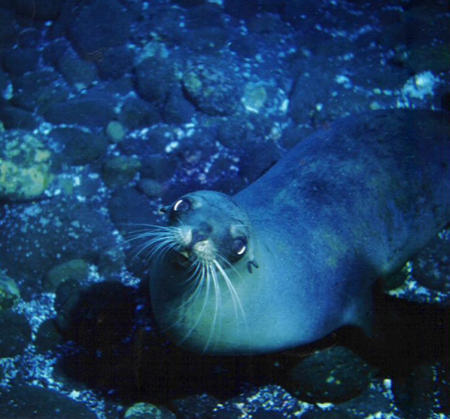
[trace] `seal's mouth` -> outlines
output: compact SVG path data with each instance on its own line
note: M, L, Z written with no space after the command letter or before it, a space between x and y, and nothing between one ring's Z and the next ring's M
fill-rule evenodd
M176 250L174 256L174 261L179 267L184 268L188 268L193 265L192 264L192 257L187 250Z

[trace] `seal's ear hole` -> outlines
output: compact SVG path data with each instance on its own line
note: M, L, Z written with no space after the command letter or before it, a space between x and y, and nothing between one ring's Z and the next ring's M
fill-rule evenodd
M259 267L259 266L255 260L251 260L247 262L247 268L250 274L253 273L253 268L254 266L257 270Z

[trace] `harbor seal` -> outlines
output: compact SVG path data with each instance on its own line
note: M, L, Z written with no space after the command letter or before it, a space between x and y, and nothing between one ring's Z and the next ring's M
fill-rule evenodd
M168 226L150 227L138 235L151 254L150 279L151 304L157 323L175 342L190 350L212 354L261 354L286 349L318 340L343 325L367 326L370 321L372 286L376 280L398 269L450 220L450 126L447 114L421 110L390 110L371 112L345 118L303 140L259 179L232 197L215 191L199 191L185 195L167 208Z

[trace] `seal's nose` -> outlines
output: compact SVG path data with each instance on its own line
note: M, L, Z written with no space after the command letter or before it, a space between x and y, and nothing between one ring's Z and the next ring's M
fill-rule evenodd
M194 244L208 239L213 230L212 226L208 223L206 222L202 222L199 226L193 229L192 245L193 244Z

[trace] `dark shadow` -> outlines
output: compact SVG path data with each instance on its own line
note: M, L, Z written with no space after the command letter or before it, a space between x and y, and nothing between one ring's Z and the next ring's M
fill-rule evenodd
M376 321L374 336L370 339L357 328L342 328L339 332L339 340L362 357L371 364L378 367L381 375L393 378L404 378L419 365L435 361L448 361L449 353L449 327L450 311L449 307L443 307L436 304L423 304L408 301L389 296L377 291L375 295L375 313Z
M92 286L81 293L69 312L61 310L65 317L63 333L66 342L60 354L58 369L64 376L86 384L89 388L100 391L105 395L127 404L139 401L166 403L171 400L206 393L223 401L237 395L246 388L268 384L283 385L291 368L303 358L316 350L334 345L345 345L379 368L383 376L402 376L409 373L415 366L425 361L445 358L448 339L448 310L432 306L407 303L388 297L379 297L376 306L383 313L381 320L383 335L373 339L366 338L357 328L344 328L313 344L280 353L258 356L223 357L199 355L185 351L171 344L156 331L148 302L148 290L142 289L136 290L116 282L103 282Z
M155 403L196 394L207 393L224 400L238 394L248 384L260 385L273 381L275 373L273 365L276 355L256 357L219 357L194 354L183 350L170 343L156 331L150 312L146 290L135 290L116 282L103 282L92 286L81 293L76 303L65 316L65 323L62 332L66 342L61 351L58 370L64 375L123 402L130 402L146 400Z

